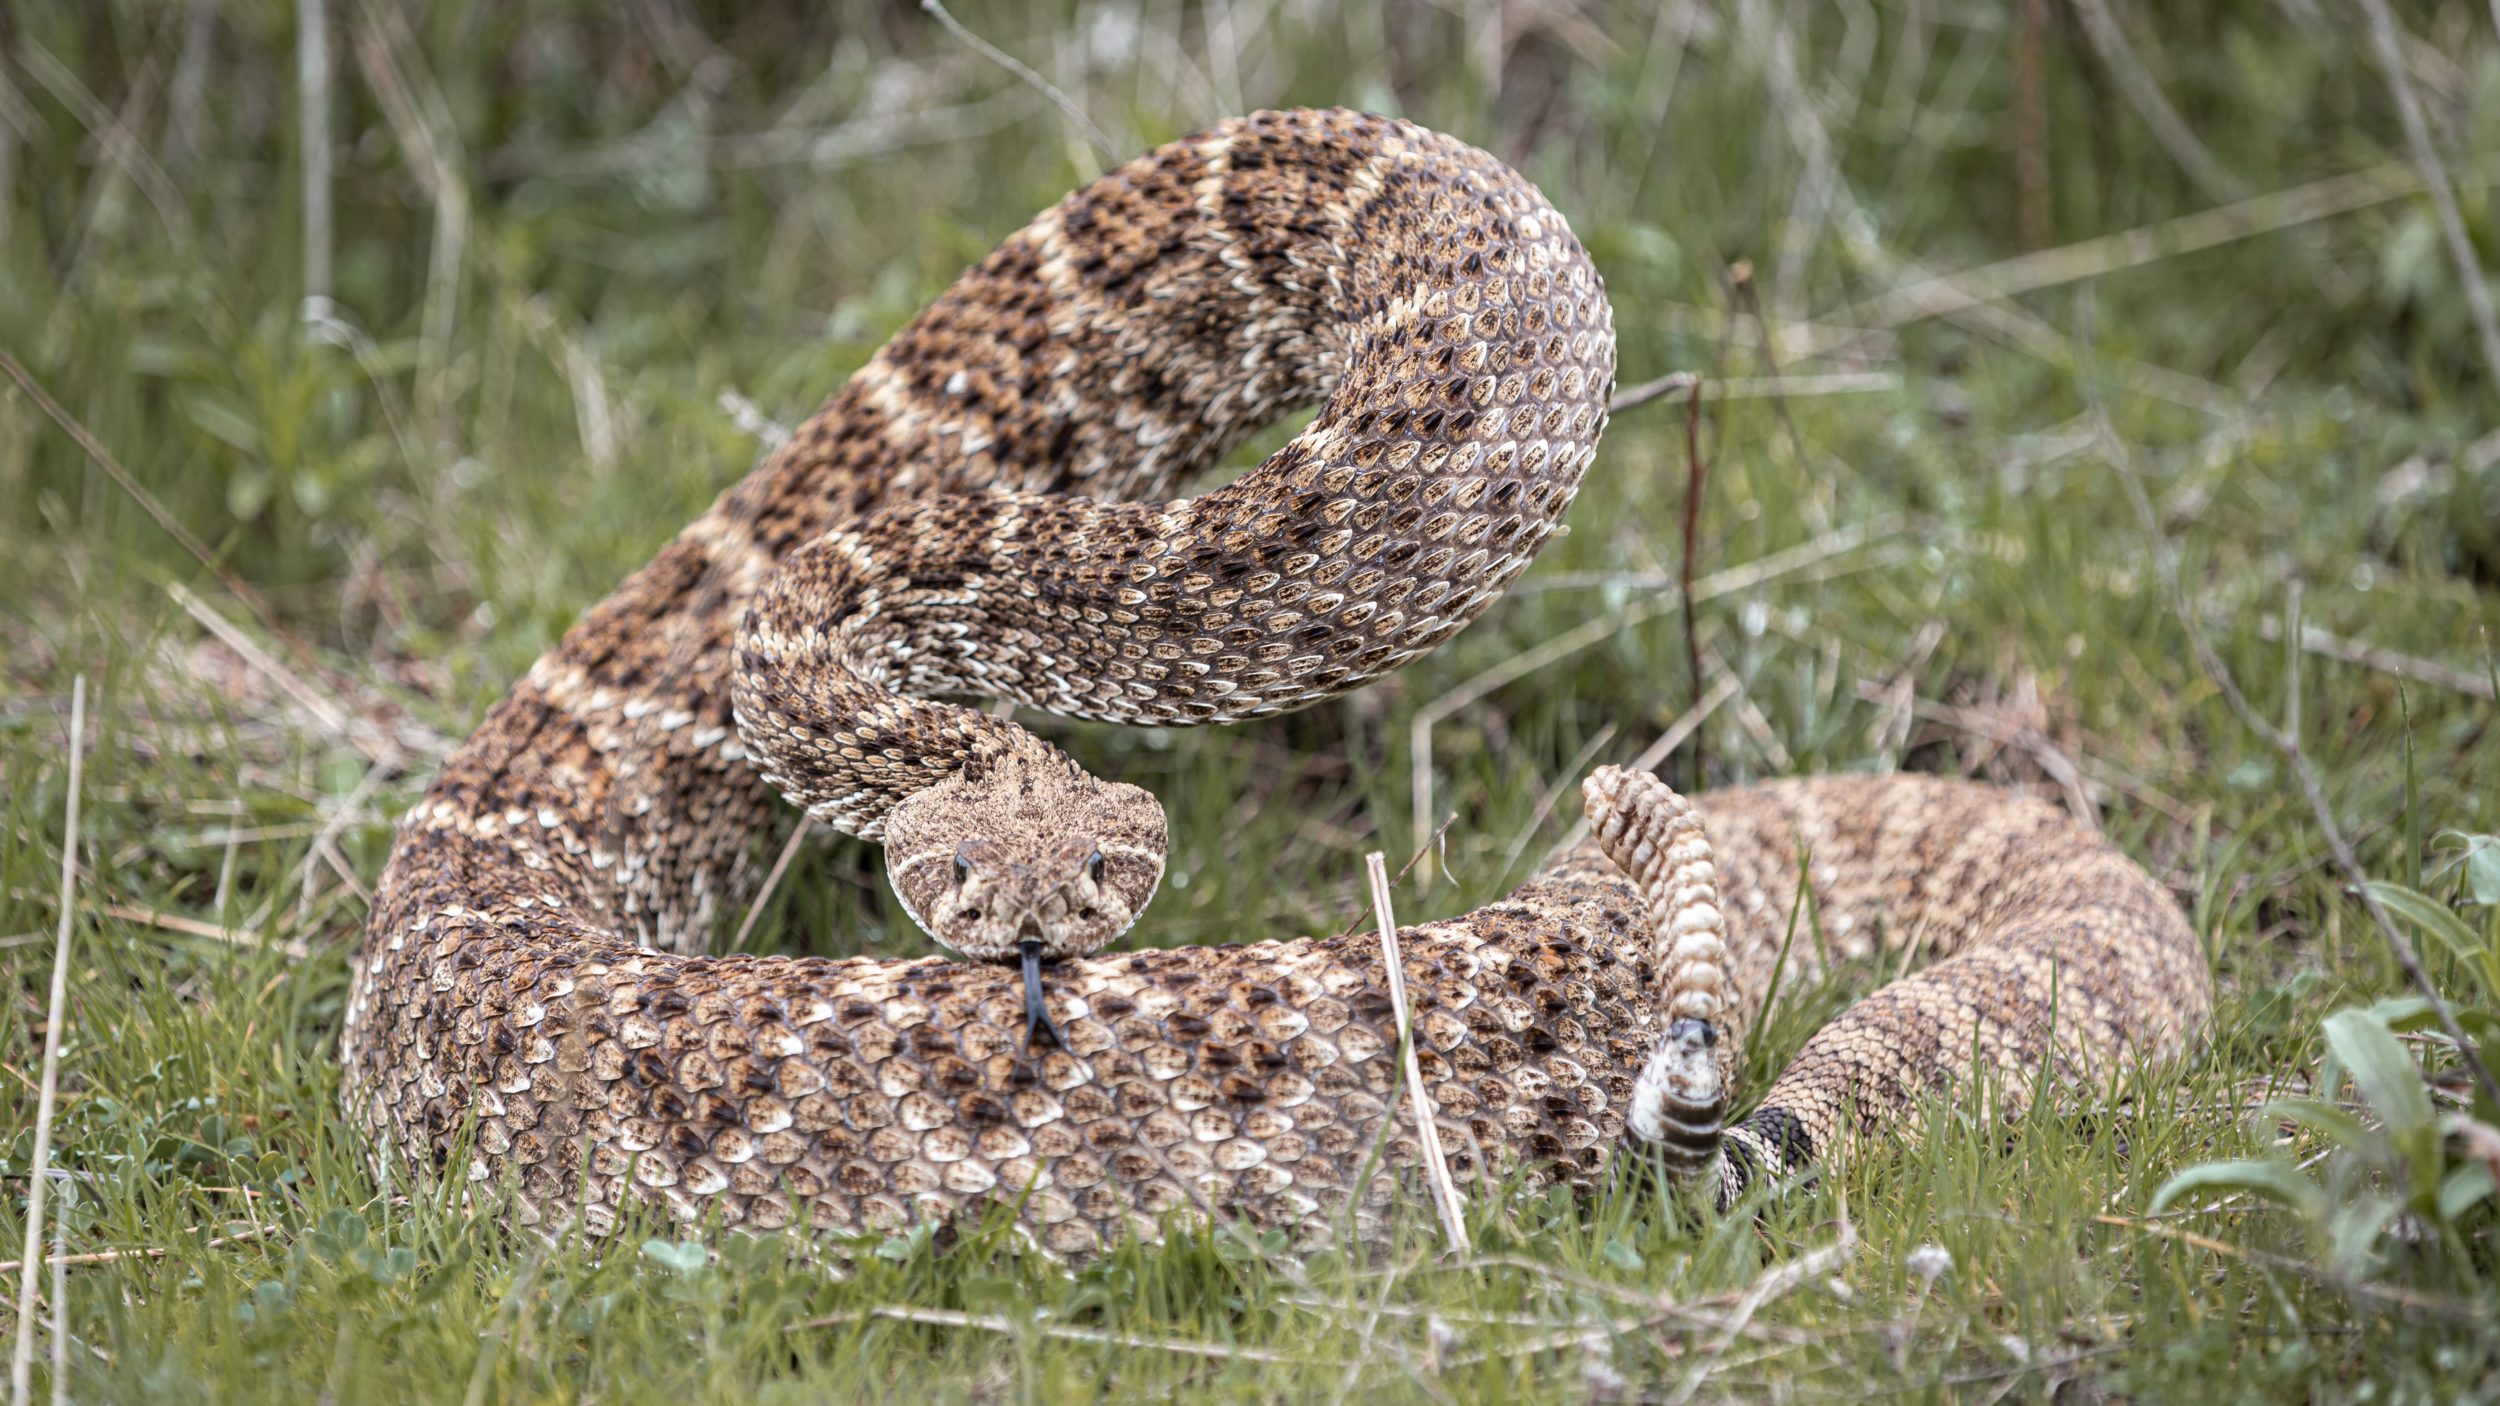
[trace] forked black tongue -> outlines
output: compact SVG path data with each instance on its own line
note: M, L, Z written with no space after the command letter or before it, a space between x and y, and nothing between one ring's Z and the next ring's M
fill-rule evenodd
M1027 1037L1028 1047L1036 1043L1039 1035L1047 1031L1052 1043L1062 1049L1069 1048L1067 1040L1048 1012L1041 979L1042 951L1039 939L1026 939L1020 943L1021 960L1027 1005L1028 1027Z

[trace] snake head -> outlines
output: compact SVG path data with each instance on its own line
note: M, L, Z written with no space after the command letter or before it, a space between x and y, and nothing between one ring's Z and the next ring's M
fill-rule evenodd
M972 959L1014 960L1029 942L1048 959L1083 956L1106 946L1134 924L1159 886L1169 842L1161 803L1140 787L1097 779L1062 754L1018 755L973 764L897 803L882 829L889 879L907 911L936 941Z

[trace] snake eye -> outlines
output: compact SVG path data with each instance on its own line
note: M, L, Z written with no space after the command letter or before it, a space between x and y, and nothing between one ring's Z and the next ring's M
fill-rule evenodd
M1087 872L1090 881L1098 885L1103 879L1105 860L1103 854L1097 849L1090 856L1087 862Z
M971 875L972 868L971 861L959 852L954 859L954 867L958 886Z

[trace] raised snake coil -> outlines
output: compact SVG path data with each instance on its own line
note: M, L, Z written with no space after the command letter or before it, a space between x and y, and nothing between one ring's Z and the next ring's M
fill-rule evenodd
M938 512L917 530L982 548L985 584L922 582L976 622L898 635L896 679L942 689L1013 674L1008 694L1079 716L1215 722L1293 708L1393 669L1472 619L1534 555L1592 456L1613 374L1609 312L1584 254L1540 195L1482 152L1406 124L1334 112L1259 114L1171 144L1078 191L1006 242L903 330L796 435L570 631L456 753L399 830L365 936L343 1037L347 1110L387 1158L508 1193L519 1217L609 1228L629 1201L731 1225L877 1229L1008 1201L1052 1250L1079 1254L1179 1209L1323 1231L1376 1144L1392 1169L1416 1163L1381 960L1371 937L1101 955L1054 966L1049 997L1068 1047L1028 1048L1012 969L953 961L686 956L752 888L757 836L788 822L743 751L729 705L735 626L784 558L829 530L936 496L1008 491L975 520ZM1656 779L1608 771L1590 783L1596 834L1499 905L1401 934L1421 1067L1455 1168L1587 1180L1633 1128L1728 1191L1755 1170L1796 1167L1985 1062L2019 1094L2039 1069L2089 1079L2178 1047L2206 1014L2203 959L2168 897L2095 836L2031 802L1919 779L1799 781L1704 799L1708 844ZM1799 853L1840 952L1888 934L1956 954L1835 1020L1720 1152L1727 1069L1782 932ZM1233 487L1162 513L1051 510L1018 494L1153 499L1288 407L1324 401L1313 427ZM1055 612L1030 594L984 635L980 595L1074 558L1131 570L1137 610ZM1228 551L1225 568L1163 574L1182 540ZM1381 1177L1351 1210L1367 1224L1395 1184ZM910 766L909 732L884 740Z

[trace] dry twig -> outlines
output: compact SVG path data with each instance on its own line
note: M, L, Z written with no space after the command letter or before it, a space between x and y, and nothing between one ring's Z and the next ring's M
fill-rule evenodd
M1279 1365L1340 1365L1303 1359L1257 1347L1142 1335L1047 1322L1018 1322L1000 1316L972 1314L960 1311L906 1306L882 1305L803 1321L789 1325L785 1332L854 1324L870 1319L983 1331L1012 1337L1026 1332L1060 1340L1194 1356L1220 1361L1238 1360Z
M57 1100L60 1045L65 1022L66 988L74 909L86 708L86 683L83 673L74 679L69 737L68 784L54 959L51 974L26 1209L24 1264L33 1264L42 1258L52 1129ZM12 1403L23 1406L30 1398L38 1275L21 1274L17 1304L17 1332L12 1364ZM55 1266L53 1302L54 1336L52 1363L56 1398L63 1393L67 1333L60 1266Z
M1464 1257L1472 1248L1463 1218L1457 1190L1449 1171L1430 1098L1422 1079L1413 1030L1384 854L1374 850L1366 856L1367 875L1376 916L1389 995L1399 1033L1404 1069L1426 1173L1450 1248Z
M309 955L309 946L299 938L276 942L251 929L210 923L131 904L104 903L94 909L106 916L188 936L204 938L255 949L275 948L292 959L301 960Z

